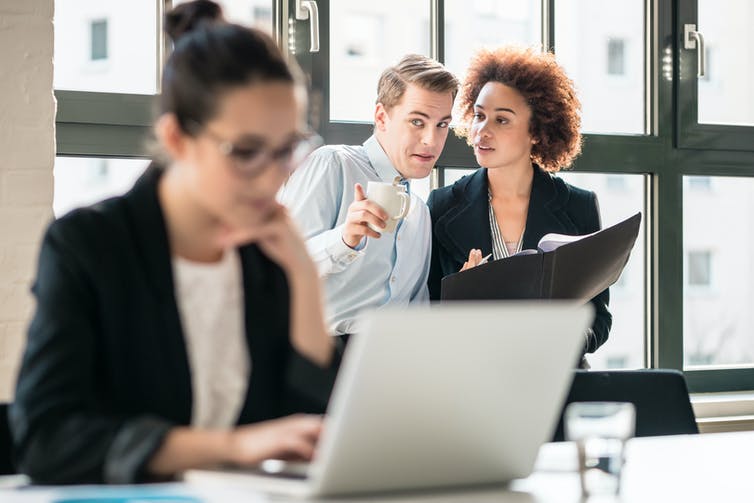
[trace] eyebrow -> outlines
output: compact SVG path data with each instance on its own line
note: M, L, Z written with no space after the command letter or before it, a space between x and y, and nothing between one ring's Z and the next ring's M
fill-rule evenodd
M239 144L250 144L267 145L268 143L266 138L260 135L250 134L244 134L235 139L234 143ZM284 144L295 141L298 137L300 133L294 132L284 138L286 139L280 144Z
M512 109L505 107L498 107L493 110L494 111L500 111L509 112L515 115L516 115L516 112ZM478 103L474 105L475 107L484 110L483 106Z
M264 144L266 143L265 138L259 135L249 134L241 134L240 136L236 137L233 141L237 143L255 143Z
M409 112L409 115L415 114L423 117L427 119L431 119L429 115L423 112L417 111L413 111ZM447 115L441 119L441 121L445 121L451 119L452 119L452 115Z

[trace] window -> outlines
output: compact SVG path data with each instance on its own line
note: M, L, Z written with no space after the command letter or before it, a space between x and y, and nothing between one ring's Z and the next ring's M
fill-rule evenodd
M269 5L255 5L252 11L252 22L254 26L271 33L273 23L272 10ZM269 4L269 1L266 2Z
M715 65L710 68L709 81L699 81L698 98L698 122L706 124L720 124L754 126L754 96L751 91L754 86L754 59L750 48L745 42L749 36L751 23L754 22L754 5L741 0L698 0L698 26L704 37L707 47L715 50L707 53L712 55L709 61ZM696 53L689 53L695 58Z
M709 287L711 284L711 274L712 254L708 251L690 251L687 255L688 272L687 275L687 284L692 287Z
M705 177L687 176L683 195L684 285L683 306L684 362L686 367L705 365L737 365L754 363L754 320L750 306L754 305L754 200L754 178L728 177ZM695 190L695 185L702 181L715 186L715 192Z
M461 77L471 55L481 47L495 47L508 43L513 43L526 46L537 47L541 46L541 0L499 0L491 1L445 0L445 41L444 45L445 61L448 68L457 75Z
M83 0L79 1L55 0L54 26L54 89L59 90L86 91L151 95L157 91L158 46L161 42L157 35L157 0L131 0L127 2Z
M607 359L607 363L606 368L609 369L623 369L627 367L627 362L628 358L625 356L612 356Z
M232 22L249 25L269 33L273 33L273 17L272 0L214 0L222 6L225 17ZM177 5L188 0L173 0L172 4Z
M108 24L107 20L100 20L91 22L91 60L95 61L98 60L106 60L108 57Z
M613 316L613 323L608 341L596 352L587 356L590 365L595 369L618 368L639 368L644 366L644 307L646 303L646 288L642 288L646 283L644 274L645 246L643 229L646 224L647 215L644 210L645 192L645 176L639 175L561 172L557 175L577 187L596 192L598 198L603 228L613 225L640 211L643 213L642 226L636 243L619 281L611 288L610 311ZM615 185L618 178L623 189L617 193L611 190L610 184ZM634 284L636 288L627 288Z
M54 173L54 190L53 209L54 215L58 217L77 207L88 205L109 197L123 194L130 189L136 179L144 171L148 164L146 160L95 158L91 157L58 157L55 162Z
M329 143L361 143L371 132L370 124L344 121L370 121L378 72L408 51L433 55L461 74L476 47L510 42L553 49L577 86L583 107L582 124L585 136L582 155L575 161L572 183L598 191L606 225L610 205L630 204L633 209L660 204L659 218L643 220L652 225L646 249L637 247L611 300L616 325L609 345L622 340L620 323L630 323L627 350L605 351L601 368L648 366L684 369L691 392L752 389L754 378L754 316L748 314L754 301L754 221L754 155L749 137L712 128L731 124L750 135L752 121L750 61L745 33L754 16L752 4L743 0L614 1L586 0L446 0L442 2L357 2L345 0L320 0L320 14L330 20L320 54L295 53L304 69L327 86L313 88L312 104L332 113L338 125L329 129ZM58 152L84 162L83 157L109 159L93 161L92 180L116 169L108 163L132 162L143 153L144 138L150 129L152 96L157 92L157 72L161 43L156 30L160 0L56 2L55 8L55 86L59 104L57 127ZM697 22L709 47L708 80L695 81L688 72L697 54L676 47L682 36L682 23ZM438 165L437 178L448 183L477 166L467 144L451 136ZM283 1L222 0L228 18L255 24L270 12L281 12ZM688 284L691 265L690 252L710 252L709 287ZM90 22L108 20L107 60L92 60ZM684 136L687 110L691 120L710 125L710 135L699 139ZM429 192L427 180L412 187L419 194ZM446 9L440 16L429 7L440 4ZM734 143L723 143L728 137L745 138ZM430 44L430 35L437 35L437 44ZM697 94L687 96L684 85ZM646 70L656 62L657 72ZM137 24L139 37L132 35Z
M605 178L606 188L611 191L621 192L627 190L626 178L621 175L606 175Z
M607 74L621 76L625 74L625 40L612 38L608 40L607 53Z
M330 0L330 24L333 28L330 33L330 68L329 79L330 117L332 121L354 121L373 122L377 82L380 74L387 67L397 62L404 54L413 53L429 55L430 42L426 28L430 15L429 2L405 2L401 0L385 0L378 2L355 2L351 0Z
M688 182L689 189L694 191L707 192L711 190L711 177L707 176L691 176L686 178Z
M596 0L555 0L555 55L576 84L578 95L583 107L582 128L586 133L646 133L645 98L645 13L643 0L630 0L603 2Z

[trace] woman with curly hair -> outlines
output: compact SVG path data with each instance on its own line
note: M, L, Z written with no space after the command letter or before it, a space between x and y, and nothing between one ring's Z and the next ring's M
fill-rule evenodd
M481 168L450 186L432 191L428 201L432 221L433 237L431 267L428 283L431 299L439 299L441 279L446 275L476 266L490 253L494 259L505 258L525 248L535 248L540 238L550 232L574 235L588 234L601 229L598 201L594 193L573 186L551 174L569 166L581 150L580 119L580 103L575 94L573 84L551 54L513 47L505 47L493 50L482 50L472 58L457 104L461 125L455 131L471 145ZM605 290L591 300L596 310L596 319L585 335L583 352L593 352L607 340L613 317L608 310L609 292Z

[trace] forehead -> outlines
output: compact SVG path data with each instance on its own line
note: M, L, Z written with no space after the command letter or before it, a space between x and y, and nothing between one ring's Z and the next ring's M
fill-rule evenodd
M486 108L491 107L502 107L511 108L515 110L523 108L529 108L524 98L520 92L514 88L501 83L492 81L486 83L482 88L477 98L476 103Z
M393 108L398 109L404 113L419 112L423 113L431 117L437 117L441 118L450 116L453 103L453 98L451 92L437 92L428 90L413 84L409 84L406 89L399 103Z
M228 90L220 97L217 113L213 121L227 128L235 128L247 133L268 133L287 132L300 126L303 117L305 106L301 93L297 93L294 84L282 82L269 82L252 84Z

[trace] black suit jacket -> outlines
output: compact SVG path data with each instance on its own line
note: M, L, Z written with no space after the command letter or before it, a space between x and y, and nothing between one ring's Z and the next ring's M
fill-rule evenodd
M431 300L439 300L441 291L441 280L444 276L459 271L472 248L480 249L483 255L493 252L489 224L489 210L487 170L482 168L459 180L453 185L434 190L430 195L427 202L431 215L433 236L431 265L428 283ZM593 192L577 188L535 166L522 248L536 249L540 238L548 233L578 235L592 233L602 228L596 196ZM585 351L593 352L607 340L613 319L607 307L609 302L609 291L605 290L591 300L596 310L596 317L585 345Z
M174 291L171 258L166 228L156 189L162 170L152 165L128 194L68 214L50 225L43 240L34 290L37 306L30 328L10 417L19 469L40 483L131 482L145 478L144 467L171 427L190 424L192 405L190 369ZM297 354L289 342L289 292L284 272L254 245L238 249L242 261L246 334L252 367L248 392L237 423L249 423L278 417L294 412L323 412L338 364L323 370Z

